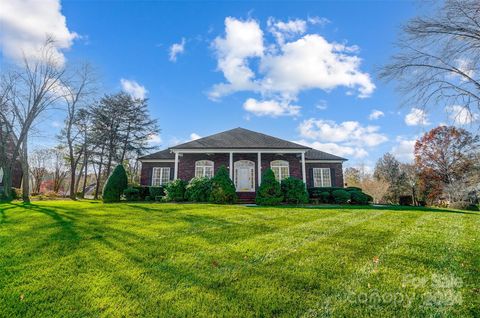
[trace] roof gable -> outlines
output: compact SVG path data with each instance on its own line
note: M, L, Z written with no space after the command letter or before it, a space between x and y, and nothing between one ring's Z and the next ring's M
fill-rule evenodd
M311 148L278 138L242 128L236 128L231 130L226 131L202 138L175 146L170 149L306 149L311 149Z

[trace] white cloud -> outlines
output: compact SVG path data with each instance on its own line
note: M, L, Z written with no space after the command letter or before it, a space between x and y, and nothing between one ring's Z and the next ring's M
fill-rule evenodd
M316 105L315 107L320 110L326 110L328 107L327 101L325 100L320 100Z
M243 107L245 110L254 114L258 116L270 116L275 117L287 115L291 115L294 116L299 114L300 107L295 105L291 105L287 103L284 103L273 100L269 100L259 101L253 98L250 98L245 101Z
M286 22L276 20L271 16L267 21L268 31L273 34L279 44L283 45L286 39L292 38L297 35L300 35L306 33L307 25L306 21L300 19L290 20Z
M195 133L191 133L190 136L190 140L193 140L191 141L196 140L202 138L201 136Z
M133 80L129 80L121 78L120 83L121 81L122 90L129 94L134 98L143 99L145 98L148 92L145 87Z
M324 142L341 142L355 145L371 147L376 146L388 140L388 138L383 134L379 133L379 126L362 126L358 121L346 121L339 124L333 121L311 118L304 121L299 125L299 130L302 137L313 139Z
M467 125L480 119L480 118L479 114L474 113L470 111L468 107L457 105L453 105L451 106L447 106L445 109L448 114L450 120L456 125Z
M254 72L249 68L247 60L249 58L262 56L264 51L263 38L263 33L258 24L255 20L250 20L242 21L228 16L225 20L225 38L217 37L212 44L218 58L217 65L218 69L222 71L227 82L214 85L213 89L210 93L210 98L217 99L233 92L245 90L255 90L256 84L252 82L255 76Z
M376 120L384 116L385 116L384 112L383 112L379 110L372 110L372 112L370 114L368 118L371 120Z
M148 143L151 145L159 145L163 142L162 141L161 137L157 134L152 134L148 136Z
M363 158L368 156L368 152L362 147L357 147L341 145L332 142L326 143L315 141L309 141L302 139L303 140L293 141L295 142L312 148L339 156L344 157L348 157Z
M330 23L331 21L328 19L324 17L321 17L316 16L312 17L310 17L306 20L311 24L314 25L318 25L323 26Z
M47 38L50 37L56 40L54 44L55 48L54 54L59 64L64 64L65 58L62 51L70 48L73 44L74 39L78 37L76 33L69 30L66 23L66 18L61 12L61 5L59 0L46 0L42 1L32 0L2 0L0 3L1 8L0 13L0 46L4 55L18 62L25 56L30 59L40 58L39 53Z
M414 148L416 141L416 139L406 139L401 137L397 137L396 142L397 140L397 145L393 146L390 152L398 159L405 162L409 162L413 161L414 157Z
M212 44L217 56L218 68L224 75L226 82L214 85L209 94L210 98L215 100L232 93L243 91L248 91L261 94L263 98L278 100L282 104L289 104L297 100L298 94L303 91L313 89L320 89L328 92L338 87L346 87L350 93L357 91L358 97L363 98L370 96L373 92L375 87L368 73L360 71L361 58L352 54L358 51L358 47L328 41L318 34L306 34L306 23L302 20L278 21L270 18L268 24L268 30L274 34L277 40L276 44L264 43L264 34L257 21L253 20L242 21L228 16L225 21L225 36L216 38ZM258 70L254 70L250 62L253 58L257 60ZM297 39L290 40L295 35Z
M409 126L425 125L429 125L428 117L426 113L423 109L416 108L412 108L409 113L405 116L405 123Z
M185 49L185 45L186 43L185 38L182 38L180 43L175 43L170 46L169 51L169 60L173 62L176 62L177 58L177 55L182 54L184 53Z
M373 91L375 86L371 81L369 74L360 72L359 68L361 59L356 56L347 55L349 48L342 44L330 43L318 34L307 35L296 41L287 43L283 46L281 54L275 55L269 55L262 59L260 66L260 70L265 76L262 82L262 87L265 92L277 93L286 98L295 99L300 91L311 89L320 89L326 91L330 91L337 87L342 86L352 89L357 88L359 92L359 97L368 97Z
M474 72L475 66L475 65L471 60L467 59L458 59L456 60L457 64L457 68L467 76L471 78L473 78L475 75L475 70ZM462 76L461 75L461 79L466 81L467 79Z
M64 124L62 122L54 120L54 121L51 122L51 126L55 128L60 128L64 126Z
M375 147L389 140L386 135L379 133L379 126L362 126L359 122L353 121L346 121L338 124L332 121L311 118L302 122L298 127L300 134L303 139L297 142L313 147L313 148L341 156L360 158L366 157L368 154L367 148Z

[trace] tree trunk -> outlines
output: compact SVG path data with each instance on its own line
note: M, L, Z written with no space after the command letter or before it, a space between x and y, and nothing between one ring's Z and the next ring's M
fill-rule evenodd
M12 198L11 197L12 179L12 168L10 167L4 166L4 174L2 184L3 182L3 189L4 195L7 200Z
M28 151L28 139L26 136L23 142L22 153L21 159L22 157L21 163L23 176L22 177L22 198L25 203L29 203L30 201L29 197L30 187L29 180L29 176Z
M87 179L88 173L87 175L88 167L88 163L86 154L85 153L85 157L84 174L84 179L82 191L82 198L85 198L86 187Z
M96 186L94 198L96 201L98 198L99 189L100 185L101 173L103 162L104 150L104 146L102 146L102 148L100 160L98 173L96 182Z

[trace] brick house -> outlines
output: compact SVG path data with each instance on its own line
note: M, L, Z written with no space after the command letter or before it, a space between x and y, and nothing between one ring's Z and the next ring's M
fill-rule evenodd
M141 184L147 186L158 186L178 178L188 181L195 177L212 177L220 166L224 165L229 171L230 177L234 182L239 195L254 194L261 181L262 172L269 167L273 170L278 181L290 176L303 180L308 187L343 187L343 170L342 165L347 159L274 137L242 128L237 128L185 143L148 155L139 158L142 164L141 175Z

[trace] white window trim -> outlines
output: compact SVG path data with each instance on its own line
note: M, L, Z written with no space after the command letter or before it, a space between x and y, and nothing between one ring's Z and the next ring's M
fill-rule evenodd
M321 168L315 167L314 166L312 175L313 179L314 187L332 187L332 176L331 169L329 168ZM324 183L324 175L323 171L326 171L324 170L328 171L330 178L329 177L330 185L325 186ZM316 181L315 174L315 170L320 170L319 175L320 176L320 180ZM318 181L321 183L319 184L318 185Z
M289 163L288 161L284 160L275 160L270 162L270 166L271 168L274 172L276 179L280 182L284 179L290 176ZM288 171L287 176L283 176L281 171L282 169L280 168L284 168L286 167ZM275 168L279 168L279 174L278 179L274 169ZM277 162L281 162L283 164L276 164Z
M170 176L171 168L169 167L153 167L152 172L151 186L161 186L169 182L170 180ZM163 181L165 174L168 176L168 182L163 182ZM156 170L157 172L159 169L159 176L158 178L154 178ZM154 180L156 180L156 179L160 180L158 184L154 184Z
M195 177L208 177L210 178L214 176L214 161L210 160L199 160L195 162ZM205 168L211 168L212 170L212 174L211 176L207 176L206 173L207 169ZM202 174L201 176L197 176L197 170L198 168L202 168ZM207 162L212 164L210 165L200 165L201 162Z

